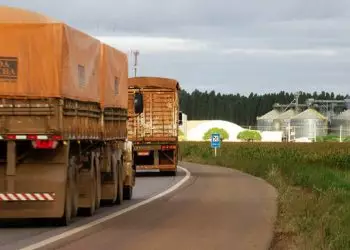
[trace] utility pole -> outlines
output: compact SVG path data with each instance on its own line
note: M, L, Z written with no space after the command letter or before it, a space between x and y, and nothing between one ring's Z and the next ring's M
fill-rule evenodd
M134 61L133 65L134 77L138 76L137 75L137 69L138 61L137 61L139 54L140 54L138 50L132 50L131 52L134 59L133 61Z

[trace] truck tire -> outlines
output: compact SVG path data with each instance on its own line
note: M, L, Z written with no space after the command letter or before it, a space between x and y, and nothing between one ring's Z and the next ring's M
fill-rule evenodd
M94 167L93 169L91 169L92 174L91 187L90 185L91 191L91 205L89 209L88 207L88 216L93 216L95 213L96 209L97 187L97 183L95 169Z
M95 173L96 183L96 189L95 206L96 210L100 208L101 204L101 181L100 162L97 156L95 154L94 164L95 164L94 168L96 175Z
M170 171L168 172L168 176L176 176L177 175L177 171L175 169L174 171Z
M120 162L121 161L117 161L117 174L118 174L117 178L118 182L117 187L118 185L117 192L117 197L115 203L115 204L120 205L123 203L123 177L122 166Z
M131 186L125 186L123 192L123 199L126 200L131 200L133 195L133 187Z
M94 215L96 210L96 199L97 195L96 194L97 190L97 186L96 175L94 167L93 167L87 171L86 170L80 174L87 176L90 180L86 183L89 183L89 194L90 198L89 203L89 207L85 207L79 208L79 214L83 216L87 216L89 217Z
M70 179L71 188L72 212L72 218L76 217L78 214L78 205L79 195L79 191L77 187L77 172L75 166L73 166L69 168L71 170L69 170L71 174Z
M65 197L64 212L63 216L61 218L57 219L57 222L58 226L69 226L72 220L72 197L69 182L67 179L66 186Z
M113 153L111 159L111 163L112 171L111 176L113 184L113 198L109 200L108 199L108 204L114 205L116 202L118 194L118 184L119 184L118 180L119 176L118 171L118 161L117 161L115 153Z

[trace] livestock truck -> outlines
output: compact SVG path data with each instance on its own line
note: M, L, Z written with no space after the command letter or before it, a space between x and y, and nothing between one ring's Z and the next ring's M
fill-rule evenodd
M59 225L68 225L79 211L89 216L93 215L103 201L118 205L125 199L131 199L135 180L132 143L127 140L127 97L128 67L126 54L114 49L87 35L63 23L57 22L35 13L9 8L1 7L0 12L0 33L2 38L0 44L0 219L25 218L44 218L57 221Z
M134 146L134 163L136 166L136 170L159 170L160 172L176 176L177 170L179 147L178 140L178 129L182 122L182 114L179 109L179 93L180 87L178 81L173 79L157 77L134 77L129 78L128 125L128 140L132 141Z

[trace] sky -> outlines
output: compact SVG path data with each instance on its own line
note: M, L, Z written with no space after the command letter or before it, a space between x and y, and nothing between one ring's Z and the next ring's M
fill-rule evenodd
M195 89L228 93L238 93L247 95L251 92L262 94L263 93L285 91L291 92L298 91L310 92L331 91L341 94L350 94L350 0L342 0L224 0L206 1L200 0L178 0L174 1L164 0L78 0L0 0L0 5L14 6L36 11L62 21L89 34L118 49L130 54L131 49L140 51L138 70L138 76L158 76L178 79L182 88L190 92Z

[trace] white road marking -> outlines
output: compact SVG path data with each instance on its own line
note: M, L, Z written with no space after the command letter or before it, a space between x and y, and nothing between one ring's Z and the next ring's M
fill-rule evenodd
M166 190L148 199L130 206L126 208L96 220L86 224L67 231L55 236L20 249L21 250L34 250L48 245L60 240L71 236L79 232L81 232L92 227L105 222L137 208L147 204L168 194L174 191L184 184L191 176L190 172L186 169L182 167L178 166L178 168L184 171L186 175L177 183Z

